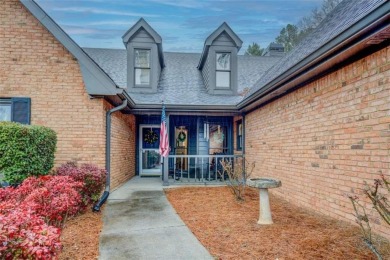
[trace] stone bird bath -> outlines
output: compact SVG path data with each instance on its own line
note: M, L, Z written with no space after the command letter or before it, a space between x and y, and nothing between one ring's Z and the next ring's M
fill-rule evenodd
M262 225L273 224L271 212L270 207L269 197L268 190L270 188L276 188L281 186L281 181L276 179L268 178L253 178L247 180L247 185L251 187L258 188L259 190L259 201L260 205L259 214L259 219L257 223Z

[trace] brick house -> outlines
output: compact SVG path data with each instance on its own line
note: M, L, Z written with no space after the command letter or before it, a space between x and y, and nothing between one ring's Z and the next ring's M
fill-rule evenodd
M164 185L174 182L184 183L216 181L219 160L234 159L244 156L249 161L257 161L254 176L269 176L281 179L283 186L273 192L293 203L345 221L353 222L352 208L344 193L356 193L365 181L371 182L382 173L390 177L390 76L389 17L390 3L383 0L363 1L344 1L324 20L314 32L290 53L284 55L282 46L270 44L266 56L256 57L237 55L243 42L225 22L206 38L202 54L163 52L163 38L142 18L123 35L124 50L81 48L32 0L3 0L0 18L0 119L49 126L58 133L57 166L68 161L96 164L109 169L112 190L135 175L162 175ZM158 152L158 142L162 103L165 104L171 152L163 165ZM390 230L377 218L372 229L390 238Z

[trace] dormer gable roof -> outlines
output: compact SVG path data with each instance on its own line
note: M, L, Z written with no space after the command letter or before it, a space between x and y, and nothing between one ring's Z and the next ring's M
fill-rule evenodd
M160 35L142 18L140 18L130 29L126 31L126 32L122 37L123 42L125 46L126 46L128 42L142 30L144 30L154 41L157 45L158 49L158 54L160 62L161 68L165 67L163 52L162 43L162 39Z
M137 32L141 29L143 29L154 39L155 43L160 44L162 44L162 39L160 35L142 18L140 18L131 28L127 30L127 31L122 37L124 44L126 44L133 36L137 34Z
M210 46L219 35L225 32L234 42L235 45L237 46L238 50L241 48L243 42L237 35L229 26L226 22L223 22L217 29L206 38L205 42L205 46Z
M198 67L199 70L201 70L207 58L209 48L217 38L223 34L227 35L237 49L237 53L239 51L241 47L243 42L237 35L230 27L226 22L223 22L219 27L206 38L201 58Z

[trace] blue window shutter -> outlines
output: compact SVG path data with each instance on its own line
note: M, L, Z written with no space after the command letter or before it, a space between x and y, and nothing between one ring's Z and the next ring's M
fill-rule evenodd
M12 98L12 121L14 122L18 122L24 124L30 124L30 117L31 113L30 111L31 103L31 99L29 98Z

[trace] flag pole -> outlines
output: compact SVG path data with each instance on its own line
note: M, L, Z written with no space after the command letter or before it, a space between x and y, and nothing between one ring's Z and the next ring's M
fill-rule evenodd
M163 183L164 181L165 177L164 179L165 165L165 158L162 156L160 156L162 167L162 179ZM162 109L164 106L164 100L162 97L161 101L162 105ZM161 138L161 127L160 129L160 140ZM159 148L160 150L160 147Z
M165 108L164 100L162 100L162 111L161 118L160 137L159 152L162 158L162 163L163 173L162 171L163 186L167 186L169 185L168 181L169 169L169 160L168 158L170 150L169 143L169 115L170 114L166 115Z

